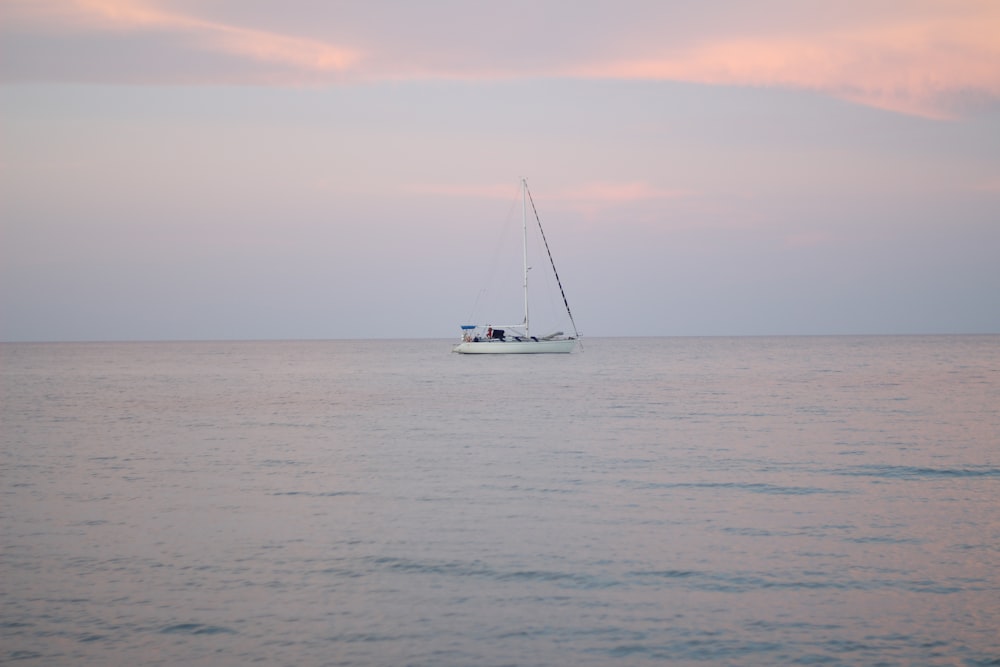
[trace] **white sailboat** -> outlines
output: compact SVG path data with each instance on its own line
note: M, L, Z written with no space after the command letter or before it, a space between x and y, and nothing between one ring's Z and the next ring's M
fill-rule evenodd
M480 325L470 324L462 325L462 340L453 347L453 352L465 354L512 354L571 353L578 344L579 335L571 312L534 204L527 187L526 179L521 178L522 220L524 317L521 323L509 325L486 324ZM527 204L529 200L557 283L575 335L569 336L560 331L539 337L531 334L529 317Z

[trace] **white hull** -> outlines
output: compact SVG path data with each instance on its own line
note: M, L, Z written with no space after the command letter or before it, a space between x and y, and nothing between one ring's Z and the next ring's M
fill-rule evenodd
M561 340L491 341L463 342L453 346L453 352L465 354L527 354L550 353L571 353L577 341L573 339L559 339Z

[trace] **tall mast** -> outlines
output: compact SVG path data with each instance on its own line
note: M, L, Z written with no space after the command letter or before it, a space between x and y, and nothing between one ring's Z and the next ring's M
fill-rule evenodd
M529 323L528 277L529 266L528 266L527 243L526 190L526 178L521 178L522 192L522 225L523 247L523 279L524 301L524 324L526 337L530 338Z

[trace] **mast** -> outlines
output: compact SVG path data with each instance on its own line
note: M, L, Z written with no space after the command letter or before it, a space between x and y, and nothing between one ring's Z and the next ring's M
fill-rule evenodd
M527 234L526 199L526 178L521 178L522 194L522 226L523 248L523 279L524 301L524 320L525 336L530 338L529 321L528 276Z

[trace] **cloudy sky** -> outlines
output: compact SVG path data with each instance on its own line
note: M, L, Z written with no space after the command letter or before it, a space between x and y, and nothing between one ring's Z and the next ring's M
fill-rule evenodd
M0 340L69 340L455 337L478 300L520 177L527 177L580 330L585 336L1000 332L1000 4L994 0L870 0L851 2L797 0L510 0L504 3L468 0L0 0Z

